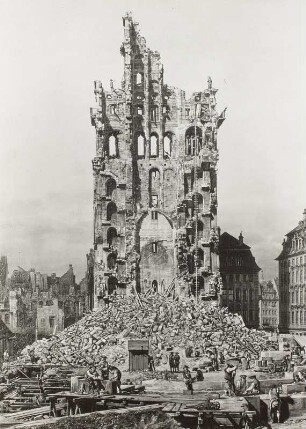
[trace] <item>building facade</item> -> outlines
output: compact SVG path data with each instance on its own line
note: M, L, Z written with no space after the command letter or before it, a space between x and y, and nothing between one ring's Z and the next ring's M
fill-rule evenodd
M259 324L261 328L268 331L272 331L277 332L279 324L279 301L278 282L277 278L270 281L264 281L260 283L259 308Z
M12 272L9 282L9 290L8 303L7 307L3 305L0 311L3 320L13 333L20 334L29 334L43 336L50 335L55 331L59 332L81 318L88 309L87 285L81 289L80 285L76 284L72 265L70 265L66 273L59 277L54 273L50 276L36 272L33 268L28 271L20 267Z
M306 335L306 244L306 208L303 214L303 218L293 230L286 234L286 238L283 242L283 248L281 253L276 259L279 265L279 282L280 304L280 332L287 333Z
M99 81L95 81L95 94L98 107L91 110L91 119L96 131L96 155L93 161L94 187L94 265L95 307L102 301L101 297L114 293L125 294L133 291L144 292L151 289L161 293L172 292L181 295L208 295L219 288L218 232L216 219L217 211L217 180L216 167L218 159L217 138L218 129L224 120L224 112L218 116L216 109L215 89L209 77L206 89L193 93L191 98L186 98L184 91L164 83L164 75L159 53L148 48L145 39L139 33L137 24L128 13L123 19L124 40L120 50L124 60L124 74L121 87L116 89L111 81L110 90L105 90Z
M240 314L241 315L247 327L256 328L259 326L259 271L261 270L256 263L255 259L251 252L250 247L244 244L242 233L237 239L225 231L220 237L219 247L220 267L220 272L222 277L223 289L221 301L223 306L228 307L229 311Z

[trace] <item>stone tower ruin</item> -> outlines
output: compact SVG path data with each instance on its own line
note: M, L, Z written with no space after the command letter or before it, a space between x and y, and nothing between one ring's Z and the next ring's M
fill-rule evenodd
M217 177L216 168L218 159L217 132L225 117L225 110L220 116L216 111L216 90L209 77L206 89L194 93L187 99L183 90L164 84L163 68L159 53L147 47L145 38L139 34L138 25L128 13L123 17L124 39L120 50L124 60L124 73L121 88L115 88L112 82L109 90L105 90L100 81L95 81L95 92L97 107L91 109L91 121L96 130L96 155L93 160L94 188L94 263L95 307L104 298L112 294L146 293L151 290L163 294L173 294L183 296L194 296L203 299L217 295L221 287L218 252L219 230L217 224Z

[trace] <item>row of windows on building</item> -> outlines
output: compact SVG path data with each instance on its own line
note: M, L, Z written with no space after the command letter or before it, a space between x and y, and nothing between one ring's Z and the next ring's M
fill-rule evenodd
M300 305L304 305L302 304L306 303L306 290L305 288L301 288L293 291L291 291L291 304Z
M291 324L296 325L306 325L306 310L295 310L291 311Z
M306 255L304 255L293 257L287 260L281 261L280 260L280 265L281 269L285 271L290 267L300 266L301 265L306 264Z
M295 284L304 283L306 280L306 268L302 267L301 268L297 267L290 271L290 284Z
M248 281L252 282L252 281L256 280L256 275L250 274L227 274L223 276L225 282L243 282Z
M304 241L303 238L295 237L297 238L292 239L292 248L293 252L294 250L298 250L303 249L304 245Z
M263 325L276 325L278 322L279 321L275 318L269 318L267 319L263 319Z
M248 290L250 291L237 289L235 291L231 290L228 290L227 296L229 301L231 301L235 299L237 301L241 301L241 299L245 302L249 301L253 301L255 296L255 292L252 290Z
M158 133L153 133L150 135L148 148L149 156L154 158L158 156L161 150L163 151L163 156L167 158L171 156L173 143L173 132L166 132L163 137L163 141L162 148L160 148ZM192 156L198 154L203 147L202 130L198 127L191 127L187 129L185 136L185 154ZM106 151L109 157L119 157L118 133L114 133L109 135L107 140ZM136 138L137 157L146 157L146 147L144 133L139 133Z
M267 316L270 315L276 315L277 313L277 311L275 310L262 310L262 314Z

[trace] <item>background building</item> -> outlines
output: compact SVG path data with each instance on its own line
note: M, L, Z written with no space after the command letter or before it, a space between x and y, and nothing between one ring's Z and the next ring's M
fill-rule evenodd
M217 291L219 284L218 235L216 218L217 212L217 180L216 167L218 158L217 141L217 132L224 119L224 112L218 116L216 109L215 89L210 78L206 89L192 94L190 99L185 99L185 92L164 83L163 69L159 53L148 48L144 37L139 34L137 25L128 13L123 19L124 40L120 50L124 60L124 73L121 88L114 88L112 80L109 91L104 90L100 81L95 81L95 93L98 107L91 110L91 119L96 131L96 156L93 160L94 184L94 276L96 307L104 296L114 293L125 294L133 290L142 291L153 289L161 293L172 290L177 294L207 296Z
M283 242L283 249L281 253L276 259L279 264L279 282L280 304L280 332L306 335L306 289L305 285L306 281L306 208L303 214L303 218L293 230L286 234L286 238Z
M260 283L259 308L259 326L265 330L277 331L279 324L279 300L278 283L278 279L274 279L271 281L264 281Z
M250 247L244 244L242 233L237 239L225 231L220 237L219 249L220 265L220 272L222 277L223 287L223 291L221 299L222 305L228 307L230 311L241 315L247 327L259 327L259 281L258 274L261 269L257 265L254 257L251 252Z

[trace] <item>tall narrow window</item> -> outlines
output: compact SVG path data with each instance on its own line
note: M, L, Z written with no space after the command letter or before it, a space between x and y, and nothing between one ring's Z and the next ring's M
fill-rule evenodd
M144 137L141 135L139 135L137 139L137 153L139 157L143 157L145 154L145 150Z
M159 120L158 115L158 106L152 106L150 110L150 118L152 122L157 122Z
M151 198L151 206L153 207L157 207L158 205L158 196L156 195L152 195Z
M158 218L158 212L157 211L153 211L152 210L151 215L152 220L157 220Z
M153 242L152 245L152 253L157 253L157 242Z
M156 135L151 135L150 140L150 157L157 157L158 155L158 139Z
M136 84L138 85L142 84L143 77L141 73L138 72L136 75Z
M117 212L117 207L115 203L114 202L110 202L107 207L107 221L112 221L116 220L113 218L116 216Z
M111 197L112 197L113 193L116 188L116 181L113 179L111 178L107 180L106 185L106 196Z
M171 138L169 134L167 134L164 138L164 157L170 157L171 155Z
M117 140L115 136L114 135L110 135L108 141L108 155L111 157L117 157Z

